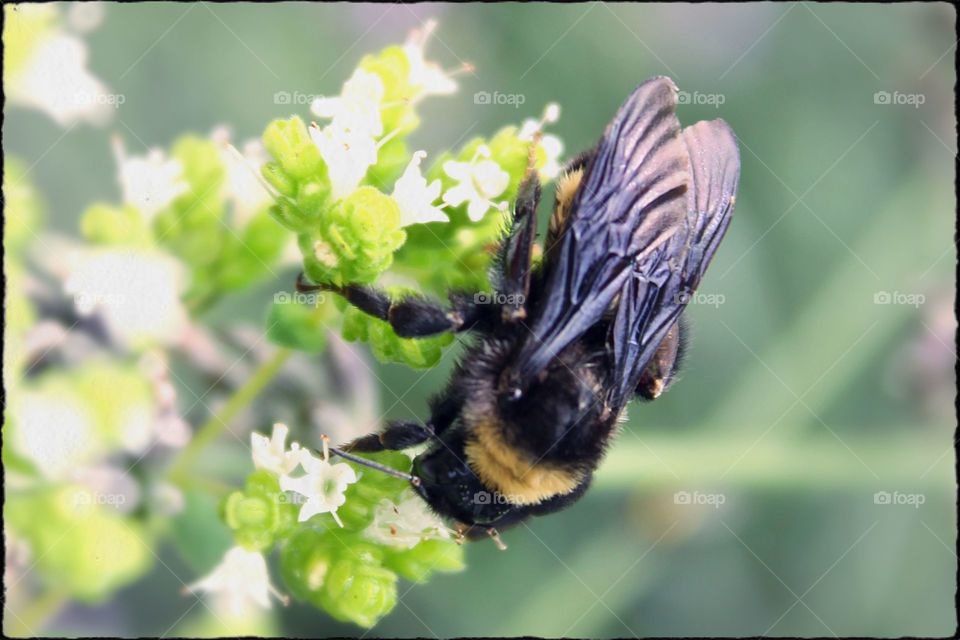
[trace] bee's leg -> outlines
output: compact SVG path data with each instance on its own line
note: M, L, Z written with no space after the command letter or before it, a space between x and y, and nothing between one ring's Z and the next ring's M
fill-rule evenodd
M491 527L487 529L487 534L490 538L495 544L500 551L505 551L509 548L502 540L499 534L499 531L495 528Z
M410 421L392 421L380 432L361 437L354 440L342 447L345 452L366 452L371 453L386 450L403 450L421 444L434 436L433 430L429 426Z
M643 399L652 400L658 397L669 388L673 381L683 359L688 332L685 316L681 316L679 320L668 332L661 342L650 362L642 373L635 392Z
M513 322L524 319L526 315L525 303L529 292L533 253L537 228L536 212L541 193L539 176L535 170L531 170L520 186L514 209L514 216L510 231L500 249L499 261L501 268L497 285L498 292L503 298L501 309L501 317L504 322Z
M457 332L470 330L489 316L490 305L478 304L486 299L479 294L473 296L454 293L450 294L450 308L445 308L438 301L416 295L409 295L393 301L383 290L370 286L349 284L342 286L328 285L314 285L305 281L301 273L297 282L297 291L310 291L323 290L336 292L357 308L366 313L389 323L398 336L406 338L424 337L447 332Z

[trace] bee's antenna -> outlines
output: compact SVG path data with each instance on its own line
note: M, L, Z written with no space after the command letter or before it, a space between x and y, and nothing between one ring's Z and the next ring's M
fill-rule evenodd
M398 478L406 480L416 487L420 486L421 482L420 478L411 474L406 473L393 468L346 452L340 449L334 447L328 446L329 452L357 464L383 472Z

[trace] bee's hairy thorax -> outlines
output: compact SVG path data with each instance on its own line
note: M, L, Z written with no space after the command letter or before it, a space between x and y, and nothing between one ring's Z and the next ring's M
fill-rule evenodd
M502 407L498 399L498 383L509 357L511 344L489 338L470 350L465 359L472 366L469 380L460 414L460 423L466 435L464 451L467 462L487 487L500 493L503 500L519 505L538 504L552 497L572 493L589 475L599 462L614 427L618 411L606 406L602 368L584 345L575 345L559 356L544 380L540 397L520 398L516 410ZM551 394L564 392L577 394L576 405L582 413L575 419L556 419L552 412L565 398L552 402Z

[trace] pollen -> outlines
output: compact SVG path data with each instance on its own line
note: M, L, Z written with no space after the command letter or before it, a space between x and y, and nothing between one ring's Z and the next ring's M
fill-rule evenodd
M332 268L336 267L338 263L338 259L329 244L321 240L317 240L314 244L314 255L318 261L328 267Z

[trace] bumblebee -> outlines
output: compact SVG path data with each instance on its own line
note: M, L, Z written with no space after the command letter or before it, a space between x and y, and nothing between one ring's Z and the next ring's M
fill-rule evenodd
M595 148L574 158L556 184L556 199L540 261L533 262L541 181L532 166L521 185L508 230L498 248L491 280L495 292L453 292L448 306L419 295L393 299L376 287L299 284L301 289L332 289L365 313L388 322L399 336L414 338L449 332L470 332L477 338L464 352L445 390L431 399L428 423L392 422L382 430L333 451L364 463L350 452L398 451L427 443L407 478L431 508L474 538L569 506L585 494L631 398L655 399L671 385L682 356L686 326L681 316L731 222L739 176L739 153L734 134L724 120L703 121L682 129L675 113L679 91L668 77L656 77L638 86L620 108Z

